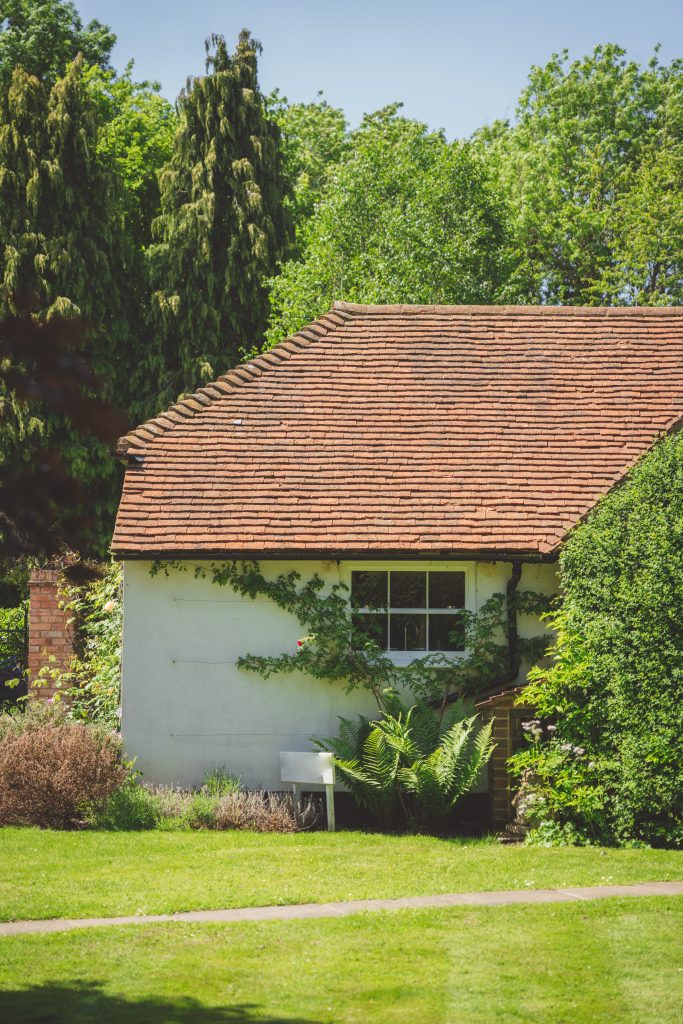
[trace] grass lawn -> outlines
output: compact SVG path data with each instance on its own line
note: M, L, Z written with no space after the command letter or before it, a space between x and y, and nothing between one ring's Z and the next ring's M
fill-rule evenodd
M4 1024L33 1021L69 1024L100 1022L199 1024L298 1024L394 1024L476 1024L536 1022L547 1024L673 1024L680 1019L683 994L681 939L683 935L683 899L642 898L531 907L468 908L361 915L346 919L218 925L179 925L134 926L0 939L0 1016Z
M501 847L493 841L449 841L430 837L390 836L349 832L271 835L237 832L152 832L130 833L94 832L59 832L8 828L0 830L0 919L103 916L350 899L529 887L533 888L683 879L683 852L671 851Z

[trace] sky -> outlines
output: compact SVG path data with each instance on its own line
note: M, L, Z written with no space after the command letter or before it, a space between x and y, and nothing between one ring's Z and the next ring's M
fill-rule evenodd
M75 0L84 22L95 18L109 25L119 37L112 59L118 69L134 57L136 77L159 80L164 94L173 101L189 74L201 74L204 68L204 39L213 32L225 35L230 50L244 26L264 45L258 72L263 92L276 88L291 101L311 101L321 89L329 103L343 108L351 125L357 125L363 114L400 100L406 115L445 130L449 138L463 137L496 118L511 118L532 64L545 64L552 54L566 48L572 58L588 54L597 43L618 42L632 59L647 62L657 42L662 44L660 59L666 62L683 55L683 0L530 0L317 0L89 0Z

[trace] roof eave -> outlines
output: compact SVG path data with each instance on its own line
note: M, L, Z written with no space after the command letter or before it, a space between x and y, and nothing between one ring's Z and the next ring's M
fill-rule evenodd
M449 560L472 561L519 561L531 563L551 563L557 560L559 552L558 546L544 553L535 549L451 549L429 550L385 549L304 549L288 548L267 550L257 549L229 549L129 550L112 547L112 557L118 561L180 561L187 560L212 561L216 560L233 561L270 561L274 560L337 561L363 560L370 561L398 560L405 561L440 561Z

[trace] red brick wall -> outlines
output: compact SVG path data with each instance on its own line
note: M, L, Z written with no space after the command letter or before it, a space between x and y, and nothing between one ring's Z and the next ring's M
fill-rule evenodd
M67 621L69 616L60 605L63 599L60 590L60 573L54 570L42 569L32 571L29 581L30 602L29 611L29 644L28 659L29 681L29 696L44 700L53 697L56 689L49 678L41 680L41 685L33 685L42 667L65 669L69 667L73 654L71 631Z

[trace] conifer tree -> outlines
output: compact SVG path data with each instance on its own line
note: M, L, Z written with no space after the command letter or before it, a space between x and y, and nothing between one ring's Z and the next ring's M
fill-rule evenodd
M155 401L158 408L239 361L241 350L260 344L268 315L266 283L283 252L286 236L278 128L269 120L257 79L258 44L243 29L234 55L229 55L223 37L213 36L207 42L206 75L189 81L178 101L181 119L170 162L160 175L161 213L152 230L157 241L147 251L151 290L151 318L164 384Z
M82 62L79 58L49 92L41 82L17 67L8 90L0 99L0 315L25 314L29 307L36 319L47 322L56 315L84 319L90 327L85 355L93 369L103 377L105 396L128 408L130 367L133 363L130 292L125 280L136 277L129 264L135 253L124 232L119 185L97 156L97 126L89 96L82 80ZM94 516L93 550L105 551L116 499L117 471L108 452L98 441L80 434L65 415L14 401L11 394L0 395L0 463L5 472L12 464L29 461L35 448L59 450L74 476L89 488Z
M95 372L103 372L109 391L125 401L129 399L126 382L132 360L130 320L130 282L134 252L127 238L123 217L124 207L120 183L97 155L98 130L91 99L82 79L82 61L79 57L48 93L38 80L17 67L6 97L0 108L0 313L23 312L27 294L38 316L48 319L56 313L83 317L92 326L92 364Z

